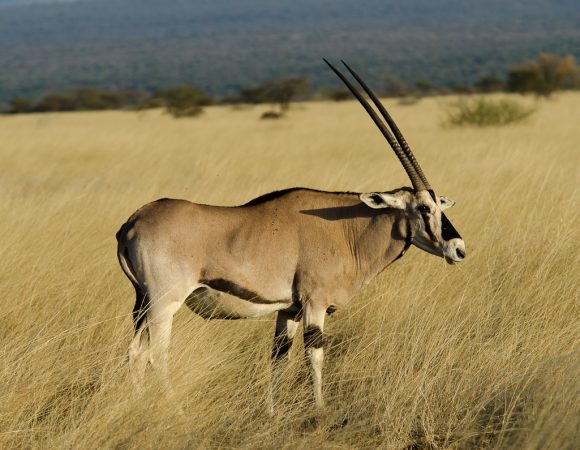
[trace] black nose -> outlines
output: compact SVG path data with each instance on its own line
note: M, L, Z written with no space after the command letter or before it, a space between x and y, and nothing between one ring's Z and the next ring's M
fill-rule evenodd
M457 255L460 259L464 259L465 257L465 252L460 249L456 249L456 253Z

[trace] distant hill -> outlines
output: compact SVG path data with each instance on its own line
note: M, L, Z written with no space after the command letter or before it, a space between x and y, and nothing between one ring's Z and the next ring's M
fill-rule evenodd
M84 86L151 90L171 84L192 83L216 95L234 94L240 87L257 84L267 79L301 75L310 76L317 88L338 85L320 58L347 59L378 87L386 75L396 75L410 83L418 79L429 79L443 87L471 83L483 75L503 73L508 66L536 57L541 50L580 57L580 2L572 0L369 0L358 2L350 0L294 0L287 2L264 0L109 0L68 2L0 0L0 102L15 96L35 97L49 90L61 90Z

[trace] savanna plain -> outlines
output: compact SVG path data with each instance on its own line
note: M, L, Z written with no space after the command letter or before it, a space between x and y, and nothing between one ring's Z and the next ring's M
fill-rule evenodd
M200 118L176 120L158 111L0 116L0 448L310 448L469 449L493 448L578 449L580 381L579 360L580 316L578 297L579 254L578 195L580 94L567 93L534 103L538 111L522 123L503 127L459 128L444 126L447 98L428 98L410 106L387 101L434 188L458 202L448 215L467 243L467 260L454 266L414 248L375 279L362 293L328 319L324 384L327 408L315 413L300 333L291 352L292 360L285 374L278 411L271 419L266 412L274 315L255 320L205 321L183 307L176 315L170 358L174 398L167 398L152 371L137 395L128 376L126 350L132 335L133 289L117 264L115 233L132 212L145 203L161 197L182 198L201 203L237 205L266 192L292 186L359 191L388 190L409 183L397 159L358 104L317 102L294 105L285 119L260 121L261 108L209 107Z

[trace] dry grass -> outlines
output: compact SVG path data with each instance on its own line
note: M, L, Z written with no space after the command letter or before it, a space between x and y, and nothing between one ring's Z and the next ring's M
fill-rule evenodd
M140 398L127 380L126 349L131 336L132 287L117 265L114 235L120 224L142 203L164 196L228 205L240 203L267 191L297 185L333 190L384 190L408 183L399 164L359 106L352 102L304 104L278 122L259 121L260 109L236 110L214 107L196 120L175 120L157 113L86 113L0 117L0 257L0 358L0 448L415 448L573 448L578 446L579 368L578 240L579 94L567 94L542 104L535 116L525 124L491 129L441 129L444 112L438 99L426 99L416 105L391 108L435 187L458 202L449 215L466 240L469 258L454 268L414 248L346 307L326 322L330 340L325 369L326 412L314 420L300 341L295 347L283 397L285 405L271 421L264 412L273 317L252 321L206 322L184 309L176 317L171 355L172 378L186 414L182 418L152 377Z

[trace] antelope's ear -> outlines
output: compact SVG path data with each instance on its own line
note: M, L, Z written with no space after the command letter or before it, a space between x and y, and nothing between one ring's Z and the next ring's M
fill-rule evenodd
M405 202L399 197L390 194L382 193L375 193L364 193L360 194L360 198L363 203L370 207L374 209L389 208L404 210L405 208Z
M445 196L440 196L439 198L441 207L441 211L445 211L447 209L451 207L455 204L455 201Z

